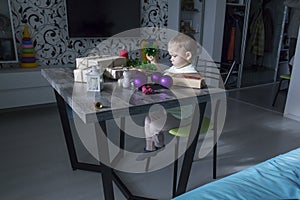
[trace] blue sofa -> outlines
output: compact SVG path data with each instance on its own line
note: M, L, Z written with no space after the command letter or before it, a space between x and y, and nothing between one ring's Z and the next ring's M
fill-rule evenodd
M239 199L240 200L247 199L251 200L288 199L300 199L300 147L287 153L280 155L254 166L219 180L207 184L176 197L174 200L203 200L207 199L214 200L214 199L218 200L222 199L229 200Z

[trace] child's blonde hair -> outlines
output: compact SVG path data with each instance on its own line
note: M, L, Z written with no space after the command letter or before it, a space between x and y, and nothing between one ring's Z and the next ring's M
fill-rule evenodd
M198 45L196 41L194 39L187 35L180 33L179 33L169 41L168 45L168 49L172 49L172 50L176 51L180 49L186 51L187 53L187 51L191 52L192 56L193 57L189 60L187 60L191 63L193 63L193 62L196 57L197 49L198 49Z

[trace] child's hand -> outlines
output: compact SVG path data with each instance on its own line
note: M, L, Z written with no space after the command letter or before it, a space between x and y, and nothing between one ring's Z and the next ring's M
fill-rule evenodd
M146 56L147 60L154 64L157 63L154 56L152 55L146 54Z

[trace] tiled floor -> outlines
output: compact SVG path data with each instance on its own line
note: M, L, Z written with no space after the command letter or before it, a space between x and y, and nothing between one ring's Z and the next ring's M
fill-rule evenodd
M235 89L230 89L227 96L233 99L239 100L245 103L248 103L254 106L258 106L264 109L266 109L282 113L284 112L284 106L285 104L287 91L285 90L280 91L275 104L276 105L272 106L273 101L277 90L278 84L268 83L269 84L264 84L257 86L253 86L245 88Z
M0 172L0 199L7 200L17 200L21 199L30 200L94 200L104 199L102 192L101 174L77 170L72 172L57 111L55 105L46 106L8 112L0 112L0 155L1 159ZM271 106L274 89L273 85L237 90L228 91L228 106L225 126L219 140L218 159L218 179L223 177L290 150L300 147L300 122L295 121L282 117L284 95L280 96L275 108ZM138 174L131 174L121 173L119 174L133 194L160 199L171 199L172 166L171 165L160 170L148 173ZM212 159L210 155L204 159L194 162L188 187L188 191L205 183L212 181ZM80 159L87 160L93 160L77 139L77 151ZM125 199L116 188L116 199Z

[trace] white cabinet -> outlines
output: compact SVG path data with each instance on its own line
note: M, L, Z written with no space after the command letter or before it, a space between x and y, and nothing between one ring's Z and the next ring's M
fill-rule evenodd
M53 91L51 87L47 81L43 78L41 74L40 69L13 69L11 70L1 70L0 75L0 97L1 95L0 104L0 109L12 108L17 107L34 105L50 103L54 103L55 99Z

